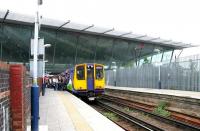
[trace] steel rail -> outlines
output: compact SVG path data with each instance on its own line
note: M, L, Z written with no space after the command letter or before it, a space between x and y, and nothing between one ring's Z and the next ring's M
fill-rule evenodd
M149 115L159 120L163 121L163 120L167 122L168 123L172 123L170 124L176 125L180 127L184 127L182 128L194 131L200 130L200 127L199 127L189 124L179 121L169 118L164 117L153 113L145 110L143 109L137 108L139 107L134 107L130 105L125 104L126 99L125 101L124 99L113 96L111 96L105 95L108 97L103 97L101 98L117 104L119 105L128 107L144 113ZM128 102L130 101L128 100L127 100ZM114 99L116 100L113 100Z
M132 123L133 123L138 126L146 130L151 131L162 131L164 130L157 127L146 122L132 116L126 113L114 108L114 107L108 105L103 103L104 102L98 101L97 100L97 104L103 108L112 112L123 118Z

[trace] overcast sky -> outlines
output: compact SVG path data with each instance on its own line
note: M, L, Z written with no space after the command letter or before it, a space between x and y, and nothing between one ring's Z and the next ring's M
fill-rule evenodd
M153 37L159 37L165 39L170 39L180 42L196 44L200 45L200 0L43 0L43 5L40 7L42 15L45 17L62 20L65 21L70 20L78 23L91 25L92 24L102 27L109 28L113 27L117 30L122 31L131 31L137 34L146 34ZM0 9L4 10L8 9L15 12L26 14L34 15L36 9L35 7L37 0L0 0ZM195 48L191 49L188 49L181 54L184 55L197 54L200 48Z

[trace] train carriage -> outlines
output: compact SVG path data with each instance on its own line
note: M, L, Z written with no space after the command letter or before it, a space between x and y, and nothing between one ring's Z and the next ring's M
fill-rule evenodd
M104 67L102 64L91 63L87 64L79 64L74 67L75 68L69 71L70 76L69 81L67 85L67 90L69 90L73 93L75 94L83 97L94 98L103 94L104 92L105 82L105 78Z

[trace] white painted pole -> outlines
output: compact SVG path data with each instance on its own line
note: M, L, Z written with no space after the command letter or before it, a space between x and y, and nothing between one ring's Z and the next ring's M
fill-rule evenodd
M33 49L34 47L34 53L33 68L33 84L37 85L37 68L38 62L37 64L38 58L38 36L39 30L38 32L39 26L39 19L38 15L39 15L38 11L37 11L35 19L35 24L34 39L34 44Z
M39 4L38 4L37 3L37 8L35 20L34 37L34 44L33 49L34 53L33 58L34 56L33 61L33 84L31 88L31 131L39 131L39 88L37 84L37 74L38 76L37 71L38 71L37 69L38 61L37 63L38 59L38 44L39 28ZM38 2L39 3L39 0Z

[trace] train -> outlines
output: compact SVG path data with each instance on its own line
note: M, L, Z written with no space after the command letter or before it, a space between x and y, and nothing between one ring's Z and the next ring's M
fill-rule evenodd
M94 99L104 94L105 84L105 76L104 65L95 63L85 63L83 64L76 64L74 68L68 69L66 71L67 79L68 79L67 83L65 87L68 91L72 92L72 93L81 97L87 98L90 100L96 100Z

